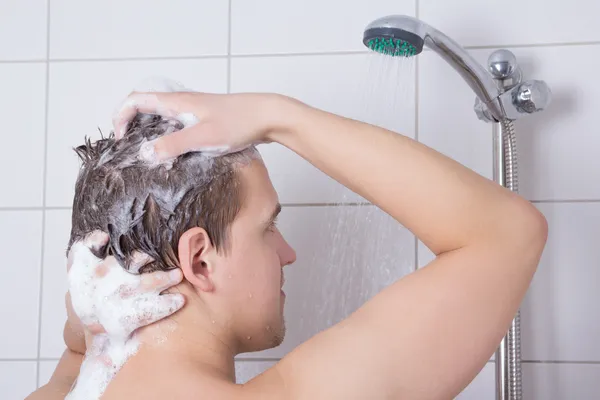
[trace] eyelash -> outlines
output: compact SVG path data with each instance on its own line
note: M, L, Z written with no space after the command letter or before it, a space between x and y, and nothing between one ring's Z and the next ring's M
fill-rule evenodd
M270 223L267 229L268 231L273 232L276 230L277 226L277 218Z

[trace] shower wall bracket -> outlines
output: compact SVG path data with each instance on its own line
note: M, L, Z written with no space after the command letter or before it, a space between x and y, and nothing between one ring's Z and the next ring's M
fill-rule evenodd
M525 115L531 114L545 109L551 101L551 92L546 82L539 80L531 80L522 82L522 72L513 53L505 49L501 49L493 52L489 57L487 64L487 69L498 86L499 95L494 101L498 103L503 115L503 119L516 120ZM492 123L501 121L494 117L488 106L478 97L476 97L474 109L478 118L483 121Z

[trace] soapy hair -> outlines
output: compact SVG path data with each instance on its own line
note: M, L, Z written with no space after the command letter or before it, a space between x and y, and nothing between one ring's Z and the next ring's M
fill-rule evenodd
M183 128L180 122L148 114L138 114L130 124L124 137L117 141L112 134L93 143L87 137L84 144L74 149L82 163L76 183L72 212L72 226L67 253L74 242L81 240L96 229L109 233L110 241L103 249L93 249L95 256L102 258L112 254L125 269L129 270L134 253L139 251L152 257L154 261L134 272L144 273L160 270L168 270L178 267L178 240L184 232L194 227L200 227L206 230L212 243L219 252L228 252L230 227L242 206L244 194L243 186L236 172L240 165L260 156L254 147L221 157L210 157L198 152L184 154L169 162L153 165L139 159L140 148L146 142Z

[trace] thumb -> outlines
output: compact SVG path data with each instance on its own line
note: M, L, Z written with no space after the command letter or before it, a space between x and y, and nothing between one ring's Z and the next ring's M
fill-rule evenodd
M230 147L211 123L201 123L172 133L146 143L140 148L140 157L146 161L150 162L163 161L175 158L189 152L201 152L213 155L218 155L227 153Z

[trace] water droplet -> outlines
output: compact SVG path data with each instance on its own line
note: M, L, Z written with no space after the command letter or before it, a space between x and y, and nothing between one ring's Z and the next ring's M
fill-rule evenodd
M217 322L214 320L211 321L213 325L214 324Z
M269 331L271 331L271 327L270 326L266 326L266 330Z
M247 340L251 340L252 337L251 336L247 336Z
M253 297L252 293L249 293L248 295L249 299L252 299Z

